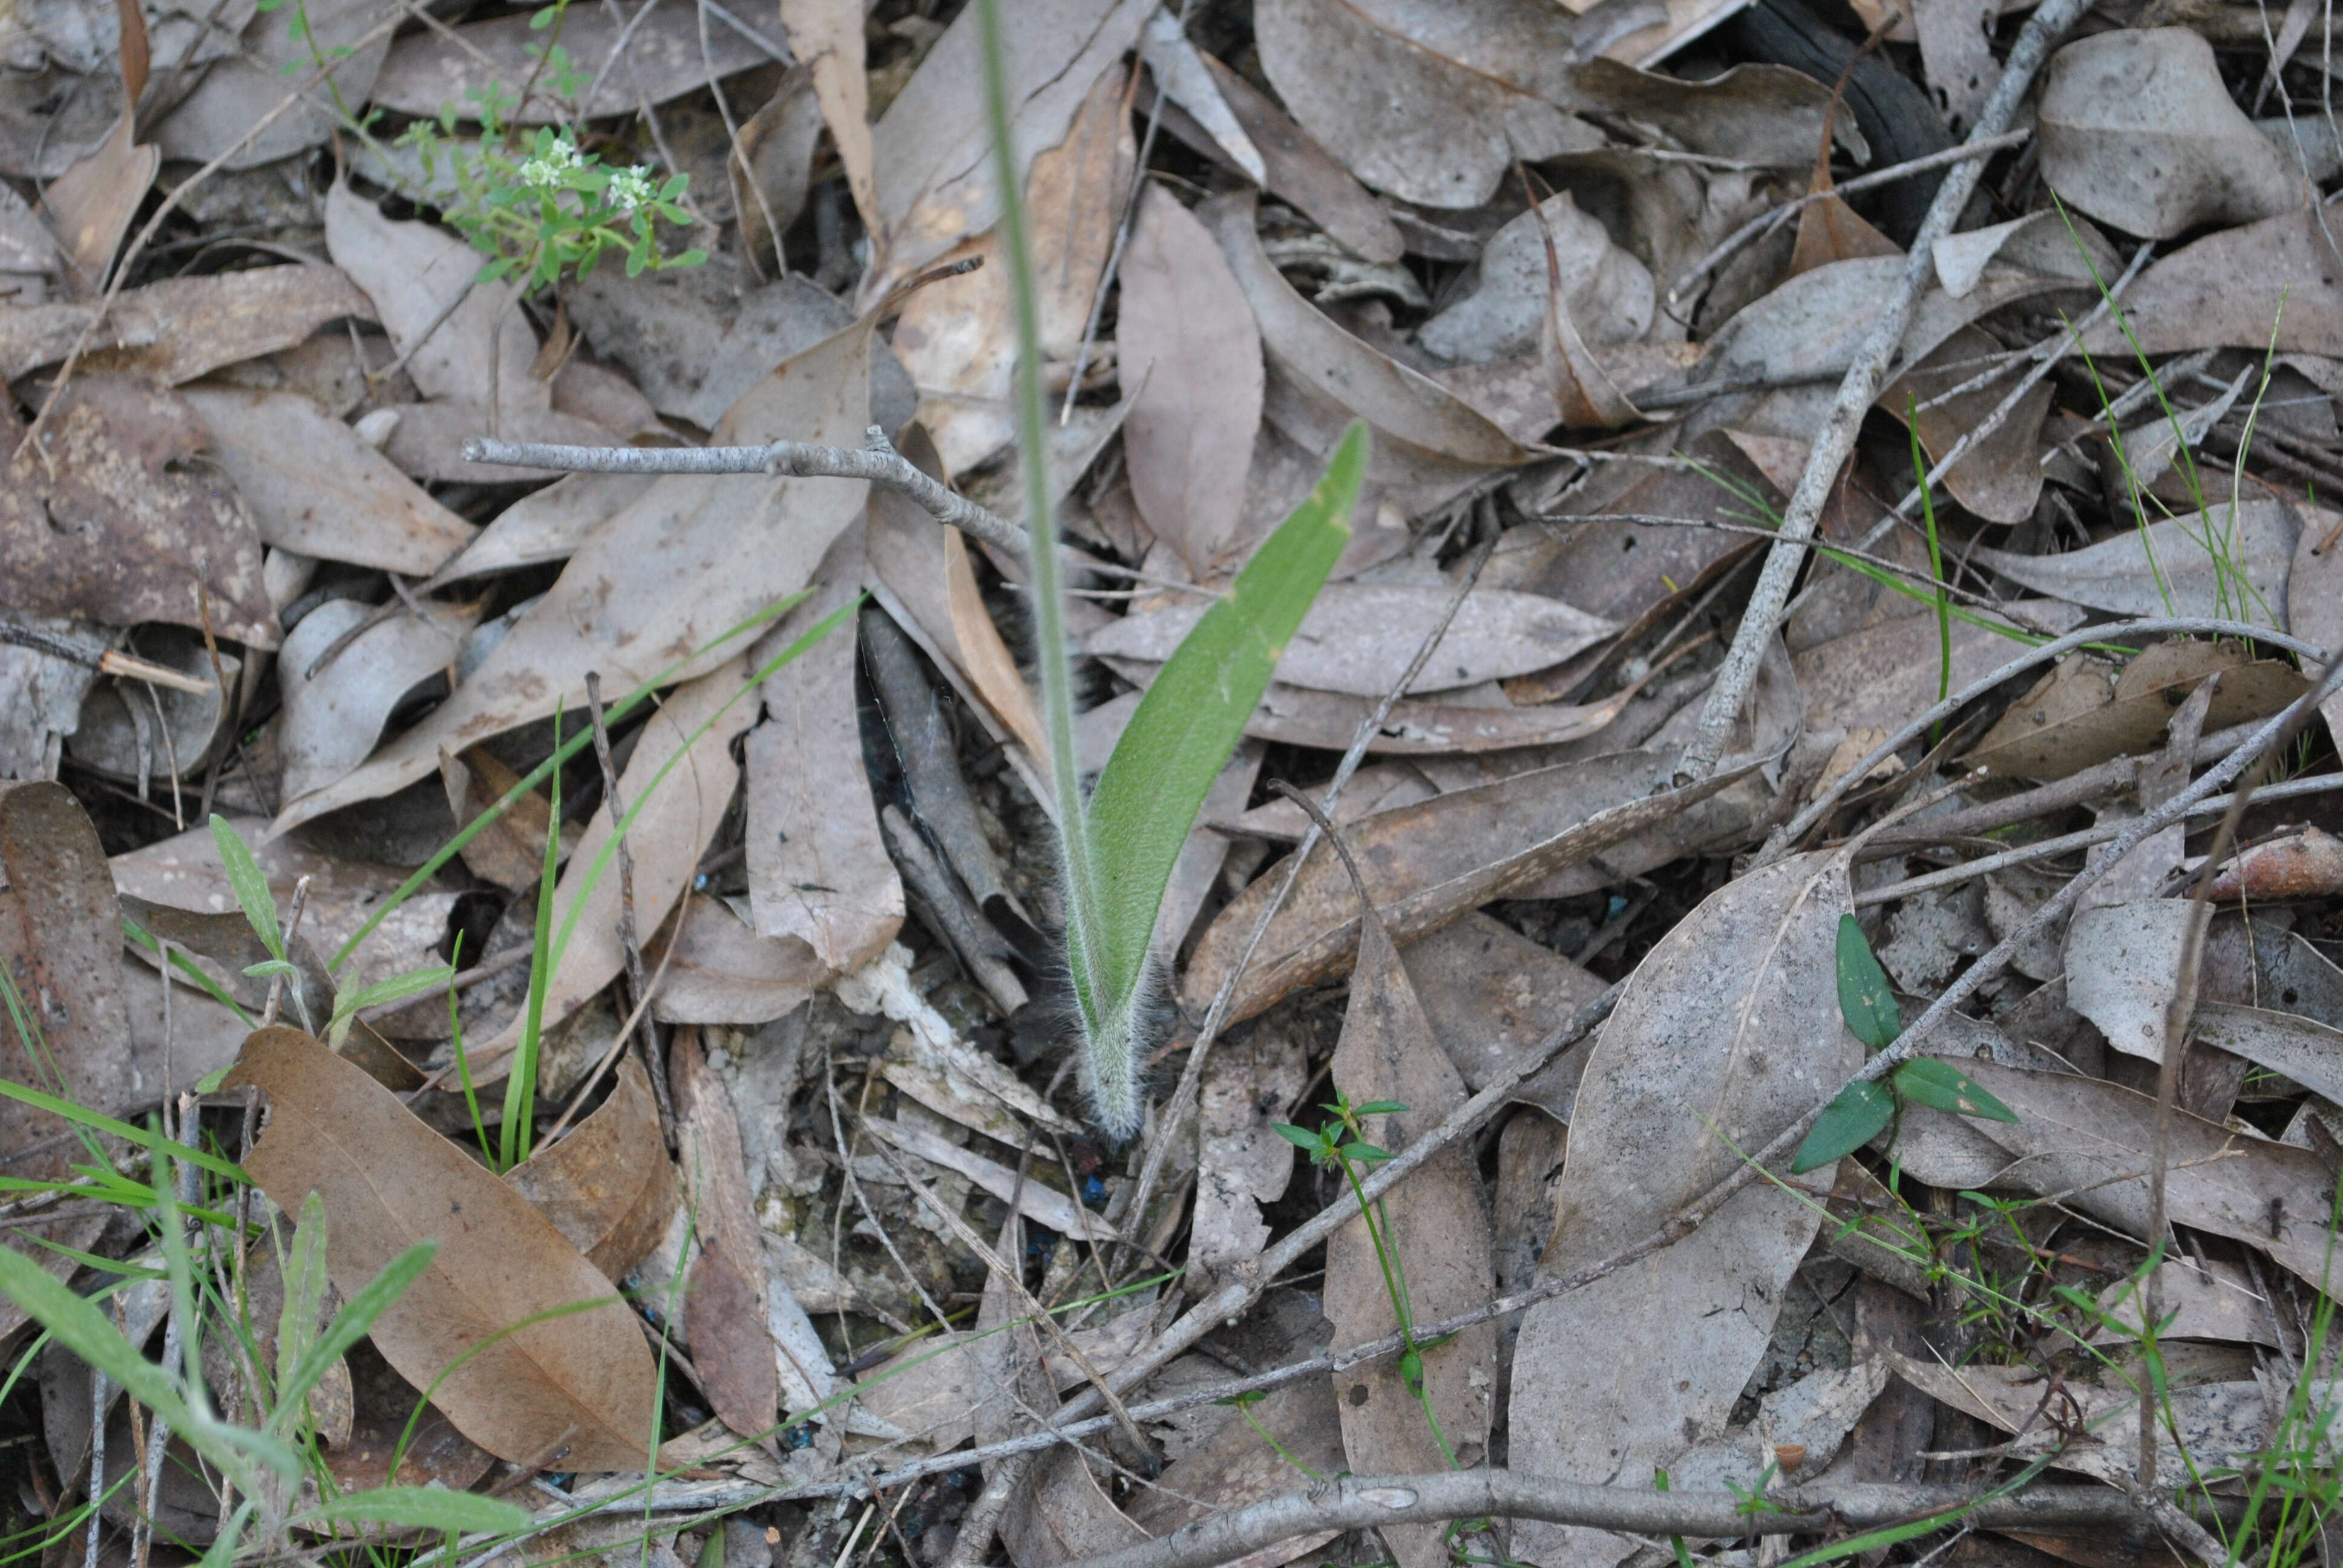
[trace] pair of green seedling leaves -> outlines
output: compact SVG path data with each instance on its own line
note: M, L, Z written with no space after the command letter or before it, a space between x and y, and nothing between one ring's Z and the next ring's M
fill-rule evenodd
M1906 1102L1953 1114L2006 1122L2019 1120L2006 1106L1948 1062L1917 1056L1898 1065L1883 1081L1859 1081L1850 1083L1835 1097L1799 1149L1789 1169L1801 1174L1830 1163L1868 1143L1895 1121ZM1885 1050L1902 1032L1903 1022L1890 983L1854 914L1843 914L1836 942L1836 980L1841 1013L1849 1030L1871 1050Z

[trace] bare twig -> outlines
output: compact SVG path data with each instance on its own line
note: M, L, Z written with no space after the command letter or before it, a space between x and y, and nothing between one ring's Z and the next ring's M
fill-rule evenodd
M1973 156L1951 166L1916 236L1898 287L1879 313L1847 371L1782 520L1781 539L1769 557L1677 771L1689 779L1704 779L1715 770L1753 684L1805 556L1793 543L1812 535L1831 489L1852 450L1864 416L1876 397L1923 291L1934 275L1934 242L1950 232L1976 185L1990 150L1982 145L2006 129L2053 43L2088 9L2088 0L2047 0L2026 24L1965 149Z
M870 426L860 450L779 440L761 447L576 447L475 438L462 449L467 461L558 471L651 474L762 474L861 479L897 491L940 521L1023 559L1029 552L1024 530L981 506L953 492L900 456L880 427Z
M0 618L0 644L21 647L104 673L198 695L216 690L216 683L186 675L165 666L69 637Z
M2057 1534L2138 1522L2137 1504L2119 1491L2068 1485L2006 1495L1948 1487L1848 1483L1768 1493L1765 1510L1752 1510L1744 1497L1728 1493L1652 1492L1575 1483L1496 1468L1413 1475L1338 1477L1246 1508L1214 1513L1153 1541L1079 1561L1071 1568L1209 1568L1299 1535L1484 1516L1545 1520L1645 1536L1735 1537L1815 1533L1832 1526L1865 1528L1945 1515L1945 1523Z
M283 935L285 950L289 953L294 950L310 886L310 878L305 874L297 880ZM286 972L281 970L271 975L260 1023L261 1028L272 1027L277 1022L285 988ZM304 1016L304 1027L315 1028L315 1020Z

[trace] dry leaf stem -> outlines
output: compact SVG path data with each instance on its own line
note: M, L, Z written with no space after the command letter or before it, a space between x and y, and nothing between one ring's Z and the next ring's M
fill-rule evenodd
M1983 144L2005 132L2053 44L2089 8L2089 0L2047 0L2025 25L1966 147L1972 156L1951 166L1913 241L1899 286L1879 314L1850 366L1781 521L1781 540L1773 548L1677 772L1692 779L1704 779L1715 769L1755 681L1764 653L1771 644L1805 555L1795 544L1811 537L1839 472L1852 452L1860 426L1887 377L1889 365L1935 269L1934 243L1952 231L1993 150Z
M1025 532L982 506L955 493L904 458L879 426L868 427L864 447L857 449L787 441L755 447L582 447L474 438L464 445L467 461L567 472L608 472L639 474L760 474L861 479L896 491L942 522L1024 559L1029 554Z

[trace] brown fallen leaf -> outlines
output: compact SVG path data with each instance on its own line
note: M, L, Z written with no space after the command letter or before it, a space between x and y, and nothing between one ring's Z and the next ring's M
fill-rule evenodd
M641 103L661 104L708 83L787 55L780 29L765 21L700 19L688 11L657 12L632 18L590 6L565 16L560 42L588 71L592 88L574 103L542 85L522 103L522 85L534 80L538 65L531 52L545 37L519 15L445 29L422 29L401 37L392 45L369 94L375 105L423 118L437 116L445 103L463 106L494 91L520 105L510 123L530 126L635 113Z
M585 674L598 669L612 695L658 675L685 680L738 658L738 642L712 647L718 638L804 585L830 543L863 509L863 484L830 478L758 478L731 476L661 476L588 537L548 591L446 702L334 786L286 805L272 830L280 832L337 807L390 793L436 771L441 748L455 750L552 713L558 703L573 713L583 706ZM858 445L868 417L869 324L850 328L788 361L743 397L714 435L721 442L781 439Z
M1284 1454L1320 1475L1341 1471L1345 1458L1334 1392L1323 1380L1306 1379L1276 1388L1247 1408L1252 1421L1272 1434L1285 1452L1281 1455L1243 1419L1232 1419L1221 1425L1205 1441L1168 1465L1156 1486L1134 1493L1128 1513L1132 1522L1158 1538L1217 1511L1230 1511L1269 1500L1295 1489L1297 1473ZM1333 1532L1317 1532L1283 1542L1233 1561L1226 1568L1274 1568L1315 1552L1334 1537Z
M1224 103L1262 161L1266 191L1294 206L1364 261L1387 264L1400 261L1406 243L1388 213L1363 186L1274 100L1214 56L1202 55ZM1166 127L1195 146L1196 139L1179 127L1183 116L1167 111ZM1210 156L1218 149L1202 148Z
M278 644L276 619L261 583L261 544L254 520L232 489L203 477L198 461L209 434L189 407L173 392L128 375L84 373L65 387L47 411L37 451L24 445L25 429L13 398L0 399L0 447L14 456L0 488L0 600L23 612L76 616L116 626L156 620L196 628L208 616L213 635L268 650Z
M2315 898L2343 891L2343 841L2314 826L2307 826L2298 832L2252 847L2217 872L2205 896L2217 900L2260 900Z
M880 233L873 136L870 122L863 18L850 0L782 0L779 15L793 54L810 67L813 87L855 203L868 232Z
M1161 186L1151 184L1144 193L1122 267L1118 336L1120 375L1137 390L1123 437L1132 497L1154 537L1170 544L1197 581L1212 581L1223 571L1243 513L1244 481L1261 417L1263 378L1260 337L1252 313L1212 233Z
M1142 1543L1149 1538L1113 1502L1092 1474L1086 1458L1071 1447L1052 1449L1029 1472L1025 1489L1004 1513L1000 1529L1001 1542L1018 1568L1052 1568Z
M524 1198L423 1123L363 1071L299 1030L279 1028L255 1032L227 1085L254 1085L268 1095L269 1120L245 1168L280 1207L297 1211L308 1192L318 1192L328 1210L328 1272L345 1297L354 1295L409 1247L427 1239L439 1244L429 1266L374 1322L373 1342L410 1383L433 1388L433 1401L465 1434L503 1459L528 1462L566 1440L566 1463L581 1471L640 1470L648 1459L656 1394L654 1367L639 1330L606 1278Z
M1581 1086L1543 1273L1566 1273L1642 1240L1828 1094L1861 1062L1862 1048L1836 1016L1835 942L1840 916L1852 909L1846 859L1835 853L1795 856L1726 884L1674 928L1646 956L1604 1028ZM1785 1288L1816 1232L1821 1216L1797 1195L1759 1184L1741 1191L1690 1236L1582 1290L1531 1308L1515 1352L1510 1420L1513 1464L1536 1473L1632 1476L1670 1464L1699 1436L1722 1430L1771 1337ZM1596 1533L1545 1523L1517 1528L1515 1552L1535 1562L1611 1562L1614 1543Z
M1818 152L1810 181L1811 201L1801 210L1788 273L1793 276L1832 262L1862 257L1902 256L1902 248L1855 213L1836 193L1830 167L1831 146L1825 141Z
M2308 510L2288 581L2288 626L2293 634L2332 651L2343 651L2343 518L2331 512L2315 508ZM2330 695L2320 706L2331 736L2343 744L2343 692Z
M1809 727L1893 729L1936 703L1943 687L1956 689L2009 662L2025 646L2011 634L2020 629L2005 622L1984 626L1965 618L1952 622L1949 677L1936 618L1931 614L1904 615L1817 644L1792 656L1791 663L1805 702ZM2026 616L2026 625L2058 625L2062 630L2081 623L2080 614L2054 601L2021 600L2009 608Z
M2307 206L2255 222L2221 228L2152 264L2123 296L2127 331L2110 318L2083 334L2084 347L2094 355L2128 356L2136 351L2152 356L2222 345L2270 352L2343 356L2343 279L2333 267L2329 246L2313 211Z
M983 601L970 559L965 538L955 528L941 531L948 604L954 640L966 663L968 676L984 703L1034 756L1047 755L1047 742L1031 689Z
M1710 779L1677 791L1667 789L1674 755L1639 751L1526 773L1477 789L1460 790L1366 819L1348 837L1377 909L1395 941L1410 941L1459 917L1696 808L1754 770L1754 762L1723 769ZM1312 859L1269 929L1233 999L1231 1020L1249 1018L1297 988L1347 972L1356 950L1357 905L1339 861ZM1211 1002L1264 904L1285 879L1273 869L1225 907L1200 938L1182 983L1182 1004L1200 1011Z
M2144 27L2101 34L2067 44L2049 64L2042 87L2039 139L2043 178L2064 202L2121 230L2153 239L2168 239L2204 224L2241 225L2288 212L2301 203L2301 178L2293 162L2233 101L2207 40L2184 27Z
M550 824L550 802L540 789L525 790L514 804L474 836L459 853L467 868L479 877L512 894L535 885L543 874L546 837ZM461 759L443 754L440 764L453 819L468 824L482 809L508 794L522 778L485 747L475 747ZM573 852L580 829L573 824L565 825L562 860Z
M192 386L181 393L209 432L209 452L240 493L265 544L307 555L417 577L430 577L469 544L480 530L434 500L340 420L329 417L306 396Z
M948 474L955 477L997 455L1014 439L1012 293L997 229L950 252L939 261L978 260L976 271L923 286L903 305L891 341L921 394L920 415ZM1129 191L1136 147L1123 106L1125 73L1118 65L1099 74L1060 145L1033 156L1024 189L1041 349L1052 359L1070 361L1078 350Z
M679 1030L669 1045L669 1062L682 1172L702 1251L694 1267L684 1312L701 1386L717 1415L734 1432L753 1440L766 1435L775 1427L779 1396L779 1364L768 1322L765 1260L740 1145L739 1124L729 1092L700 1050L698 1030Z
M859 969L893 940L906 912L901 882L879 835L877 810L864 768L855 696L856 642L846 627L764 682L765 721L749 733L744 756L748 827L745 837L750 911L760 937L800 939L821 963L840 972ZM824 588L782 620L760 645L769 658L856 595L868 570L861 523L843 531L820 570Z
M782 1018L807 1000L815 990L837 979L837 971L823 964L802 938L760 936L723 902L702 893L688 893L673 917L645 946L646 963L655 969L664 962L668 972L653 999L652 1014L662 1022L755 1025Z
M1408 944L1401 952L1423 1012L1466 1087L1475 1091L1514 1066L1579 1008L1594 1000L1606 988L1594 974L1486 913L1477 911ZM1564 1121L1570 1121L1580 1077L1594 1041L1589 1038L1518 1087L1514 1099L1542 1108Z
M2117 672L2095 656L2079 652L2068 656L2013 705L1972 749L1966 760L2000 775L2057 779L2112 757L2152 749L2188 690L2217 670L2221 676L2205 722L2209 730L2223 729L2276 713L2300 695L2306 684L2302 675L2282 660L2251 660L2238 645L2173 640L2150 646Z
M1410 1322L1433 1321L1480 1305L1494 1292L1493 1242L1487 1210L1471 1149L1452 1143L1377 1205L1381 1246L1360 1215L1327 1238L1324 1299L1338 1344L1379 1338L1397 1326L1387 1281L1395 1272L1407 1299ZM1484 1459L1493 1415L1496 1327L1483 1322L1421 1354L1421 1389L1413 1388L1398 1361L1381 1361L1332 1373L1349 1468L1362 1473L1409 1473L1452 1462L1470 1468ZM1365 1119L1368 1141L1386 1149L1403 1149L1437 1126L1466 1096L1464 1083L1440 1047L1387 931L1370 908L1363 915L1349 1005L1330 1071L1335 1089L1353 1104L1396 1103L1405 1109ZM1447 1560L1443 1524L1385 1525L1381 1533L1403 1568L1434 1568Z
M682 1192L674 1164L668 1156L648 1079L634 1055L620 1058L609 1096L565 1137L506 1172L505 1182L530 1202L615 1285L653 1251L665 1233Z
M1946 472L1942 484L1963 507L1988 521L2013 524L2030 519L2046 477L2037 455L2040 433L2056 389L2046 377L2034 386L1994 433L1976 444ZM2006 384L1999 380L1929 407L1932 398L1970 379L1981 357L1999 351L1999 344L1977 327L1963 327L1916 367L1882 390L1876 404L1909 426L1915 407L1921 444L1934 465L1983 422L2008 394Z
M277 670L284 708L277 732L283 794L291 799L327 787L363 763L375 749L388 722L422 684L455 668L465 638L477 620L479 607L423 601L427 615L401 612L377 621L374 607L346 598L317 606L287 636ZM327 659L324 656L353 630L357 634Z

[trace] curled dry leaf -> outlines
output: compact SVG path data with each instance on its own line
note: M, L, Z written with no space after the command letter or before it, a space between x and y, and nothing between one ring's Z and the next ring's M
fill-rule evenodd
M865 485L851 480L662 475L582 543L556 583L442 706L337 784L287 805L274 828L278 832L337 807L389 793L435 771L442 747L457 751L488 737L583 703L585 673L598 669L613 696L680 664L670 678L689 678L736 658L737 644L715 647L716 639L804 585L833 538L863 510ZM745 394L714 433L719 443L753 443L782 438L859 446L868 414L869 324L850 327L785 363Z
M327 1204L328 1272L346 1298L364 1288L393 1260L420 1241L438 1243L430 1265L374 1322L374 1344L409 1383L434 1388L433 1401L461 1432L502 1459L531 1461L566 1436L568 1464L581 1471L640 1470L648 1458L656 1393L652 1360L628 1310L602 1274L528 1201L421 1121L359 1069L299 1030L278 1028L255 1032L227 1085L255 1085L268 1096L270 1120L245 1167L278 1206L296 1211L312 1191Z
M674 1164L668 1155L648 1077L632 1053L620 1057L608 1098L560 1141L538 1151L506 1174L505 1181L535 1207L615 1285L651 1253L666 1232L682 1192Z
M2302 186L2292 160L2235 105L2207 40L2183 26L2110 30L2065 45L2052 61L2042 89L2039 132L2043 178L2066 203L2120 229L2149 238L2169 238L2206 223L2239 224L2274 216L2301 204Z
M1708 839L1729 829L1724 822L1703 823L1697 808L1754 770L1754 762L1728 768L1698 785L1670 790L1674 754L1639 750L1531 772L1367 818L1348 836L1371 896L1395 941L1408 942L1489 901L1513 895L1554 872L1692 813ZM1271 925L1234 997L1231 1020L1252 1017L1296 988L1346 972L1356 951L1357 900L1339 860L1313 857ZM1223 909L1200 939L1182 983L1182 1004L1202 1014L1249 937L1259 910L1284 880L1273 867Z
M1117 363L1125 387L1137 388L1124 429L1124 449L1133 500L1157 539L1171 545L1197 581L1212 581L1233 564L1225 559L1244 515L1244 485L1262 411L1263 382L1261 340L1249 307L1212 233L1159 184L1145 189L1121 269Z
M1845 859L1835 853L1794 856L1727 884L1686 917L1645 957L1604 1030L1581 1085L1544 1272L1565 1273L1641 1241L1834 1091L1861 1061L1862 1047L1837 1019L1835 944L1840 916L1852 909ZM1669 1464L1695 1440L1720 1432L1771 1337L1785 1286L1813 1240L1821 1216L1796 1195L1762 1183L1745 1189L1690 1236L1585 1288L1530 1309L1516 1352L1510 1419L1513 1464L1534 1473L1630 1477ZM1540 1523L1517 1530L1515 1551L1543 1564L1607 1565L1628 1553L1630 1543L1598 1531Z
M431 498L348 427L300 395L194 386L181 393L208 430L210 455L231 480L252 514L264 543L304 555L417 577L429 577L470 543L480 530Z
M1284 684L1373 699L1391 691L1454 596L1447 587L1333 583L1322 589L1279 661L1276 673ZM1408 691L1438 692L1528 672L1565 660L1615 630L1614 624L1552 598L1499 589L1479 589L1468 596ZM1212 602L1185 596L1160 608L1134 613L1110 623L1085 639L1088 653L1157 662L1167 660Z
M1642 262L1613 242L1602 224L1583 211L1565 190L1508 222L1491 237L1479 260L1477 288L1426 320L1417 337L1423 348L1447 361L1476 363L1532 352L1540 342L1541 324L1552 295L1548 254L1551 249L1561 278L1569 317L1588 345L1607 345L1637 341L1651 327L1656 305L1654 281Z
M1324 1302L1339 1344L1376 1338L1396 1327L1385 1269L1403 1280L1412 1322L1433 1321L1483 1304L1495 1290L1491 1223L1473 1151L1452 1143L1378 1204L1382 1248L1357 1216L1327 1239ZM1484 1322L1421 1353L1420 1392L1400 1362L1385 1360L1332 1373L1350 1469L1362 1473L1406 1473L1439 1468L1448 1460L1426 1416L1434 1418L1455 1462L1469 1468L1484 1458L1493 1414L1496 1325ZM1364 915L1344 1025L1330 1068L1333 1084L1355 1104L1397 1103L1405 1110L1365 1119L1369 1141L1385 1149L1403 1149L1431 1131L1466 1097L1464 1083L1438 1043L1390 937L1371 910ZM1442 1524L1385 1525L1383 1537L1403 1568L1435 1568L1447 1561Z
M426 601L429 615L397 614L364 630L310 677L307 672L344 634L375 618L374 608L356 599L333 599L310 611L287 636L277 670L285 703L277 734L284 795L294 798L325 788L363 763L382 734L387 722L418 685L454 667L465 638L477 618L478 608Z
M57 393L43 422L38 452L25 445L14 398L0 398L0 449L13 456L0 487L0 600L19 612L78 617L118 627L156 620L198 628L207 617L214 636L264 649L275 648L279 634L261 581L261 541L253 519L232 488L206 480L198 459L210 439L204 424L176 393L130 375L82 373Z
M789 55L770 24L695 15L682 8L629 16L618 10L584 5L565 13L558 41L579 65L590 87L574 102L539 80L537 57L548 36L521 13L450 29L419 29L393 43L370 93L376 106L418 117L436 116L447 103L463 106L494 92L516 106L508 123L530 126L635 113L642 104L659 105L708 83ZM536 88L523 102L522 87L534 81Z
M2212 900L2257 901L2322 897L2343 891L2343 841L2312 825L2301 831L2250 848L2217 873L2206 894Z

